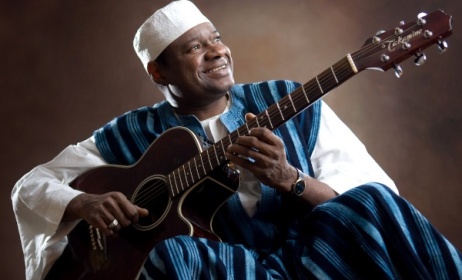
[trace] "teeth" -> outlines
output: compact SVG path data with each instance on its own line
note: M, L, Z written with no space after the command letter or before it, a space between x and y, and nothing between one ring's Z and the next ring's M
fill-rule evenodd
M219 67L206 71L206 73L210 73L213 72L226 68L226 65L224 65Z

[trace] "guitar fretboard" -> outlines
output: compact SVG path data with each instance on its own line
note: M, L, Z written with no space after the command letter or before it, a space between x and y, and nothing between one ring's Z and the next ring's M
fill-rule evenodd
M311 80L301 86L288 95L282 98L252 119L211 146L171 172L167 177L169 182L171 197L175 197L189 188L227 161L225 154L226 147L234 143L241 136L248 135L251 128L265 127L273 131L286 122L310 106L329 92L356 74L356 70L350 56L347 56L336 63Z

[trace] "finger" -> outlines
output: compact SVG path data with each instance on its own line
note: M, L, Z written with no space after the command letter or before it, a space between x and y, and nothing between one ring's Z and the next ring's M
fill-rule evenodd
M149 215L149 211L145 208L142 208L138 206L131 203L131 202L127 200L122 203L121 206L126 218L128 218L128 222L126 226L125 224L124 227L131 225L129 224L134 224L138 223L140 217L147 217L145 216Z
M130 225L133 218L133 214L137 216L137 212L132 205L122 193L116 192L107 193L107 197L103 203L103 208L106 212L104 215L108 225L114 221L116 218L121 227L126 227ZM131 210L126 206L127 204L133 208Z
M237 140L235 144L234 144L229 147L230 152L236 153L244 156L252 158L257 161L261 161L266 159L266 157L274 157L277 153L277 147L274 146L262 141L258 138L253 136L242 136Z
M280 138L273 133L273 132L266 128L260 127L262 128L254 128L250 130L249 135L250 136L258 138L261 141L274 146L278 145L279 143Z
M118 219L115 218L113 219L107 224L107 228L110 230L114 231L115 232L119 231L121 228L121 226L118 220Z
M148 209L139 207L135 205L136 208L138 212L139 217L145 217L149 215L149 213Z
M132 224L136 224L138 221L139 216L138 215L138 211L137 207L127 200L119 201L120 213L122 216L122 225L123 227L127 227L131 225Z
M239 155L228 152L226 152L226 155L229 160L234 163L244 168L249 170L253 169L253 165L254 165L253 161L252 161L247 158L243 157Z
M247 148L242 146L237 145L230 148L226 153L227 158L234 163L246 169L247 169L253 173L259 173L263 169L267 168L275 160L273 160L264 154L258 152L252 149Z
M108 236L112 236L116 235L116 233L115 231L108 228L108 224L110 224L102 217L98 217L98 218L92 226L99 229L104 235Z
M245 116L245 120L248 121L252 120L253 119L256 117L253 113L246 113Z
M236 143L229 146L228 146L227 150L231 153L237 156L243 157L245 161L250 158L254 160L258 157L258 151L257 151L259 147L257 138L252 139L252 137L241 137Z

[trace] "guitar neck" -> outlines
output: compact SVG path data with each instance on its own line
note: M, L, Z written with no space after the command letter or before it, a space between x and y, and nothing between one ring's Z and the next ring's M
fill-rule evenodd
M273 131L286 122L301 112L309 107L315 102L320 99L332 90L353 76L357 73L354 63L350 55L344 58L292 92L292 93L284 97L264 111L259 114L253 119L230 134L229 138L230 143L234 143L240 135L248 134L249 130L256 127L265 127Z
M353 76L358 72L354 63L352 56L348 55L315 77L275 103L259 114L253 119L249 121L187 162L167 175L170 187L170 196L175 197L199 181L212 171L219 167L227 161L225 154L226 147L236 142L240 136L248 135L251 128L265 127L273 131L286 122L310 106L329 92Z

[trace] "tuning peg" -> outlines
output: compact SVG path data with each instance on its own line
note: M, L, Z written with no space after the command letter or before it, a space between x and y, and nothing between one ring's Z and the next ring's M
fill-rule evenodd
M428 14L424 12L422 12L418 14L417 18L420 19L426 16Z
M425 17L427 14L423 12L422 12L418 14L417 19L418 17L417 24L421 26L422 26L426 24L426 20L422 18Z
M426 56L423 52L422 54L416 53L415 56L416 57L414 61L414 62L416 66L420 66L424 64L426 61Z
M396 77L399 78L403 75L403 71L401 67L399 65L395 65L393 66L395 73Z
M437 44L438 48L438 50L440 54L445 53L448 47L448 45L446 41L439 40Z
M386 32L385 30L381 30L377 31L375 35L378 36Z

